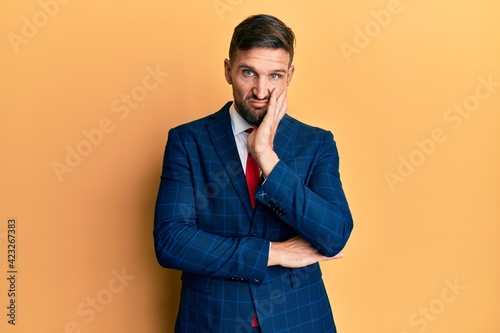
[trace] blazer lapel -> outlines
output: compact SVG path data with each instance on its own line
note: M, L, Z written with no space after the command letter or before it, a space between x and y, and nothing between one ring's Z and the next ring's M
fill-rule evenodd
M253 214L253 209L252 209L244 172L236 145L230 119L229 110L231 103L230 101L220 110L211 116L212 121L207 123L207 129L216 153L225 169L230 181L239 197L249 218L251 219Z

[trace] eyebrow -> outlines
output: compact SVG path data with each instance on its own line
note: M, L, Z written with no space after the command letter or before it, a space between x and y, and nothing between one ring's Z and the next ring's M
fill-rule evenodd
M242 64L238 66L238 69L249 69L255 72L257 72L254 67L244 64ZM281 73L286 74L287 71L284 69L274 69L276 70L272 70L271 73Z

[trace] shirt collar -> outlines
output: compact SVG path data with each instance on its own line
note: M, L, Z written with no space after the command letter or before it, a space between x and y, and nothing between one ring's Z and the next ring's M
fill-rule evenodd
M231 124L234 136L236 136L248 129L253 127L244 120L241 116L236 110L233 102L230 107L229 114L230 112Z

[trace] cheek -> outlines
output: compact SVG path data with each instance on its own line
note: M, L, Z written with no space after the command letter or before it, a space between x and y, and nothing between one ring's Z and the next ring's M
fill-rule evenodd
M249 86L246 82L238 81L237 81L233 83L233 87L234 93L238 96L243 98L247 96L250 92L251 90Z

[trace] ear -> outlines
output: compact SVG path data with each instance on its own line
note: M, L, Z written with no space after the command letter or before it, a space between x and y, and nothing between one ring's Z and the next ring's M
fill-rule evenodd
M225 59L224 62L224 72L226 80L230 85L232 84L231 71L231 66L230 61L229 59Z
M287 79L287 86L289 85L292 79L294 73L295 67L292 65L291 65L288 70Z

